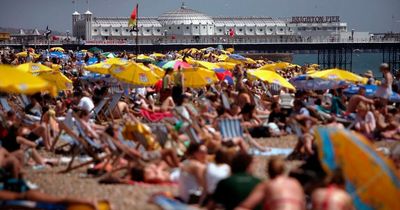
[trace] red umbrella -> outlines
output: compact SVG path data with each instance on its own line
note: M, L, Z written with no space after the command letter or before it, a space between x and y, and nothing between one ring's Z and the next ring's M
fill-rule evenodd
M214 69L214 70L216 73L217 78L220 80L224 80L226 76L232 77L232 73L230 71L223 69L219 68L221 69Z

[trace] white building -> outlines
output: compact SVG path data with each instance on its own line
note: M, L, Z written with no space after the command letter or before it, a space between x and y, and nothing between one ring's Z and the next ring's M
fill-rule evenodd
M138 29L139 43L144 44L183 43L251 43L274 42L315 41L325 41L340 40L342 36L339 34L347 32L347 24L341 22L338 16L297 17L287 18L256 17L252 16L246 17L212 17L194 10L188 8L183 4L179 9L165 13L157 17L139 17L138 22ZM100 41L107 40L135 42L136 32L132 32L128 26L129 17L94 17L90 11L86 11L83 15L75 11L72 15L72 31L74 36L82 40L91 41ZM230 38L229 33L230 29L234 31L234 36Z

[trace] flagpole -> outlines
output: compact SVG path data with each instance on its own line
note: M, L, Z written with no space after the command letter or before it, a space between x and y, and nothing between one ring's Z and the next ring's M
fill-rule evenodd
M136 59L137 59L139 52L139 30L138 19L139 15L138 17L139 12L138 7L138 3L136 6L137 10L136 21L136 42L135 40L136 44Z

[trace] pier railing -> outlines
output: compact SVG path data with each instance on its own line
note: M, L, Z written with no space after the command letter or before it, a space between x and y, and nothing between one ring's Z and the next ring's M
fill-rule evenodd
M157 40L145 39L139 40L139 45L180 45L178 44L187 45L200 45L231 44L298 44L304 44L308 43L312 44L337 43L395 43L400 42L400 38L381 39L377 38L371 39L345 39L337 40L339 39L325 40L311 39L297 38L255 38L257 39L240 38L228 40L216 40L209 38L211 39L197 40ZM134 45L136 44L134 40L101 40L79 41L72 41L57 40L49 42L50 46L75 44L82 45ZM29 46L33 46L37 45L39 46L48 45L48 41L25 41L23 42L19 40L8 40L6 41L0 41L0 46L14 45Z

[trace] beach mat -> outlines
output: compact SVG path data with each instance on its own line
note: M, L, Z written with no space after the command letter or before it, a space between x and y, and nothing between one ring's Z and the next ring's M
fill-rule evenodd
M164 195L154 195L152 198L152 202L163 210L195 210L196 208L190 206L179 201L168 197Z
M293 149L291 148L281 148L267 147L268 150L266 151L261 151L257 149L250 149L249 153L255 156L269 156L282 155L286 156L292 153L293 151Z

